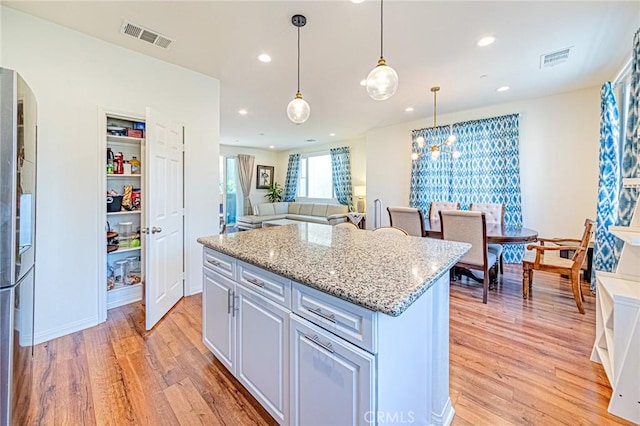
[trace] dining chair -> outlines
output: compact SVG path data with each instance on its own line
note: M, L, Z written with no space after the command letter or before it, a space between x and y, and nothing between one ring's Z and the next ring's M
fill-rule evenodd
M403 229L397 227L391 226L386 226L382 227L376 228L372 231L378 234L391 234L404 236L408 236L409 234Z
M351 222L347 221L348 222L342 222L335 225L335 227L345 228L350 229L359 229L357 225L356 225Z
M504 225L505 205L502 203L473 203L469 206L471 211L480 211L484 213L487 223L493 223L501 225ZM503 246L499 244L490 244L488 246L488 250L493 253L498 257L500 274L503 274Z
M455 202L432 202L429 209L429 221L431 230L436 230L440 228L440 219L439 212L443 210L460 210L460 204Z
M482 271L483 275L482 279L483 291L483 303L487 303L488 290L490 281L490 271L496 263L497 259L496 255L488 251L487 246L487 240L486 219L484 213L476 211L443 210L439 212L442 232L442 239L446 240L470 243L472 247L458 262L455 266L463 268Z
M400 228L406 231L408 235L414 236L425 237L426 233L424 222L424 215L420 209L407 207L393 207L387 207L391 226Z
M538 238L539 244L529 244L522 263L523 267L523 298L527 300L532 290L533 271L536 270L561 274L569 276L571 283L574 299L578 309L581 314L585 313L584 308L582 303L584 300L580 284L580 272L588 247L593 227L593 221L587 218L585 221L583 234L581 239L554 238L550 239L546 238ZM567 259L551 255L545 256L545 252L556 251L560 250L575 250L572 259ZM558 243L571 243L574 245L558 245ZM554 245L545 245L547 243Z

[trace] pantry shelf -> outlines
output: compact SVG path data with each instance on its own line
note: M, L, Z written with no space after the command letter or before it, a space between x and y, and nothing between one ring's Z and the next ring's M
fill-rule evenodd
M143 175L141 174L110 174L108 173L106 174L107 178L125 178L136 177L140 177Z
M130 211L126 211L112 212L107 212L107 216L118 215L139 214L141 214L142 210L134 210Z
M107 135L107 140L110 144L114 144L133 145L138 145L145 139L143 138L136 138L123 136Z
M136 251L140 251L141 247L134 247L130 248L124 248L113 251L108 253L108 255L111 255L120 253Z

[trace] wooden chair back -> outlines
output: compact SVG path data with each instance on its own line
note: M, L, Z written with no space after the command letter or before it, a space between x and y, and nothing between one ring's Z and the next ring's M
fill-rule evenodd
M422 237L426 236L426 233L424 221L424 216L421 210L416 208L402 207L390 207L387 207L391 226L400 228L406 231L408 235Z

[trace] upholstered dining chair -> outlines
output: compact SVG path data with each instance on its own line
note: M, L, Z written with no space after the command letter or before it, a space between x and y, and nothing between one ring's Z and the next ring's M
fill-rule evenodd
M335 227L345 228L350 229L359 229L358 226L352 223L347 221L348 222L342 222L335 225Z
M458 262L455 266L470 269L482 271L483 275L482 279L483 289L483 303L487 303L488 290L490 281L490 271L496 263L497 257L487 249L487 240L486 219L484 213L475 211L445 210L439 211L443 239L447 240L470 243L472 247Z
M386 226L382 227L376 228L372 231L378 234L393 234L403 236L408 236L409 234L403 229L397 227L389 226Z
M460 204L455 202L432 202L429 209L429 221L431 230L436 230L440 228L440 219L439 212L443 210L460 210Z
M469 206L471 211L480 211L484 213L487 223L490 223L504 225L505 205L501 203L473 203ZM498 257L500 273L503 274L503 246L499 244L488 244L489 251L494 253Z
M570 277L571 284L574 298L578 309L581 314L585 313L584 308L582 303L584 300L580 284L580 270L587 252L590 239L593 227L593 221L586 219L585 221L583 234L581 239L547 238L538 238L539 244L531 244L527 246L527 250L531 250L525 254L522 264L523 266L523 298L527 299L532 291L533 271L536 270L562 274ZM569 259L553 256L545 256L545 252L556 251L560 250L575 250L573 257ZM573 246L565 245L555 245L559 243L573 243ZM549 243L554 245L545 245L545 243Z
M416 208L402 207L390 207L387 207L391 226L400 228L406 231L408 235L414 236L425 237L426 233L424 222L424 216L421 210Z

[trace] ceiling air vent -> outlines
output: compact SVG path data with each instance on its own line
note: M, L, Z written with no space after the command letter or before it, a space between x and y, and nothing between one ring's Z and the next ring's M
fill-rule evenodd
M540 68L549 68L563 63L568 60L570 51L573 46L571 47L541 55L540 60Z
M174 40L173 40L154 31L149 29L130 22L125 21L122 26L121 31L122 34L128 35L163 48L167 49Z

